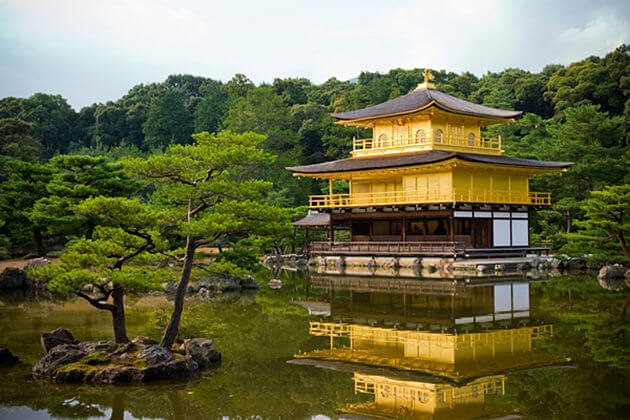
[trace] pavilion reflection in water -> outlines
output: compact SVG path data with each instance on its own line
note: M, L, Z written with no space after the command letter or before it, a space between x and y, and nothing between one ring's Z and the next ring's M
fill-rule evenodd
M359 365L354 371L355 392L374 395L374 402L347 405L340 411L374 416L420 418L436 418L440 414L470 418L496 411L486 400L487 395L504 395L507 371L549 365L566 361L537 350L537 342L553 336L553 327L531 318L531 282L523 275L510 277L478 279L474 281L358 278L338 276L312 276L309 287L312 296L318 294L324 298L300 302L320 319L310 322L310 335L329 337L329 344L324 348L296 355L296 359L332 361ZM431 375L430 380L401 377L400 372L413 372ZM360 366L387 368L391 373L371 374Z
M473 418L485 415L503 413L505 409L496 404L490 404L485 400L488 395L504 396L505 392L505 375L499 375L489 376L476 379L464 385L456 386L452 384L435 381L420 381L396 378L395 375L387 376L363 374L358 372L354 374L355 392L374 395L374 401L361 403L349 404L339 410L342 412L375 416L410 418L436 418L444 414L449 417L466 418Z

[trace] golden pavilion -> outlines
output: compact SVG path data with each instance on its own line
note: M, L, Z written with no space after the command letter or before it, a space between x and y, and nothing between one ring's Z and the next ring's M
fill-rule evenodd
M523 112L497 109L468 102L435 89L429 72L425 72L425 80L412 92L386 102L359 110L332 114L338 124L372 129L372 138L354 139L351 158L328 162L288 168L295 176L329 180L329 194L311 196L309 200L310 214L293 224L306 227L323 226L328 230L328 241L310 243L310 253L317 255L465 256L520 256L537 249L530 248L529 223L531 211L551 204L550 193L530 191L529 179L536 175L565 170L573 163L531 160L504 156L501 138L484 138L481 133L482 128L493 124L508 123L520 117ZM334 181L347 181L347 191L334 191ZM335 241L335 231L344 230L343 241Z

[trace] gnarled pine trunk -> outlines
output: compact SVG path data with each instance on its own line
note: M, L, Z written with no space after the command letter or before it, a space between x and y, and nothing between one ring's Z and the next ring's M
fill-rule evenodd
M126 331L126 323L124 309L124 293L123 289L115 285L112 293L113 307L111 311L112 313L113 326L116 343L125 343L129 342Z
M183 309L186 292L189 281L193 263L193 259L195 251L194 240L190 235L187 235L186 240L186 248L183 267L179 282L176 291L174 300L173 311L168 325L166 328L162 337L160 345L166 349L170 350L174 343L177 335Z

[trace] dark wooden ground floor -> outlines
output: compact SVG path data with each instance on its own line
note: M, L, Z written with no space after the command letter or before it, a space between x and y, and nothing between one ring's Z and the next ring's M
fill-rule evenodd
M417 210L383 209L372 211L330 211L328 218L327 225L318 227L326 232L326 237L314 242L309 242L307 234L308 249L312 254L331 255L381 255L404 256L443 256L447 255L486 256L507 256L522 255L529 252L540 252L544 249L530 247L529 228L530 208L510 206L481 208L453 207Z

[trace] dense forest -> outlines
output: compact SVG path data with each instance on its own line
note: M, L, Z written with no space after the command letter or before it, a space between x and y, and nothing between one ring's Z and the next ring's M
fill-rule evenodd
M423 69L394 69L385 74L362 72L356 81L342 81L332 78L318 86L303 78L277 79L257 86L242 73L225 82L191 75L170 75L164 82L134 86L120 99L74 110L62 96L38 93L28 98L8 97L0 100L0 239L7 255L40 254L75 237L91 238L94 223L72 213L72 207L90 196L135 197L151 202L152 188L129 177L120 161L154 155L175 144L192 144L192 133L229 131L237 133L254 132L266 135L259 148L278 157L272 163L251 166L248 175L275 183L264 198L289 209L305 205L308 195L327 191L326 183L292 177L283 167L348 157L354 135L368 136L354 129L335 125L330 113L370 106L410 92L423 78ZM552 192L554 207L540 212L532 227L534 243L569 253L589 252L604 260L626 260L625 235L630 235L626 200L630 195L623 187L629 183L630 133L630 47L623 45L602 57L593 56L567 66L549 65L538 74L514 68L478 77L472 74L432 70L438 90L482 105L524 111L524 117L514 123L487 127L486 136L502 135L508 156L576 162L567 173L536 178L532 189ZM587 215L594 205L592 191L606 190L610 205L617 205L617 227L590 224Z

